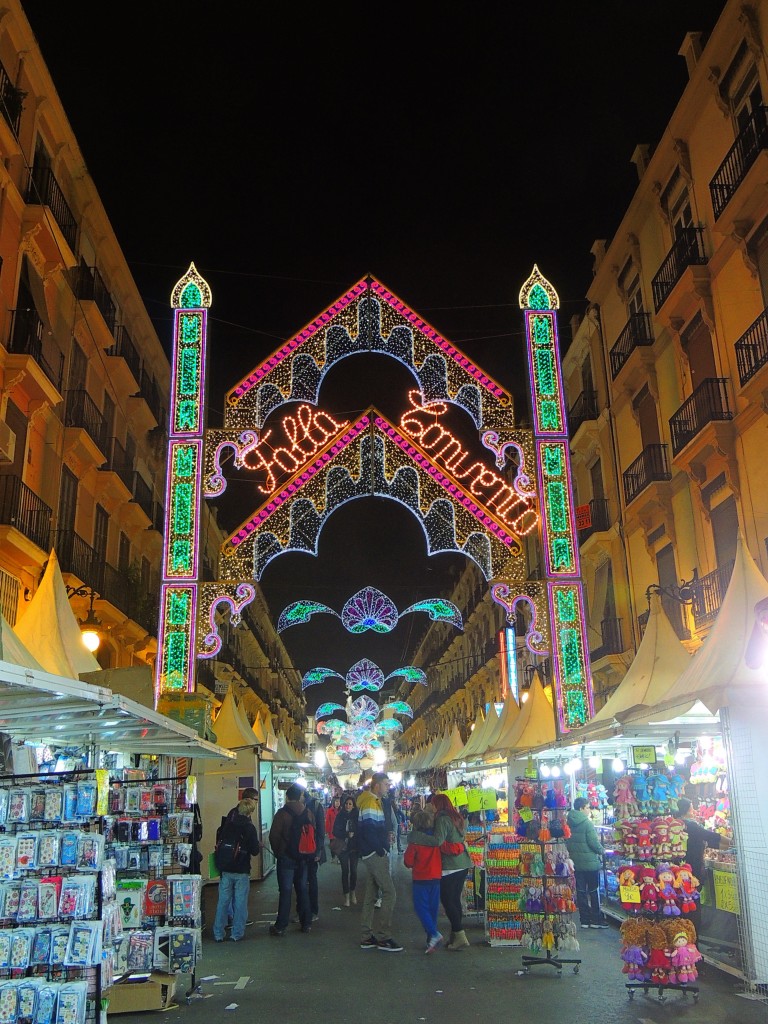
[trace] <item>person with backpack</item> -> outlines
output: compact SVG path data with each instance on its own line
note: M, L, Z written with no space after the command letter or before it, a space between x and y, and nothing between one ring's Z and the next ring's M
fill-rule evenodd
M257 807L257 800L248 796L231 810L217 832L217 841L213 860L220 873L217 909L213 926L214 939L218 942L223 941L230 913L232 917L231 941L239 941L244 937L248 908L250 885L251 856L260 853L260 845L257 832L251 818Z
M307 859L307 885L312 921L317 921L319 914L318 867L326 861L325 842L326 838L325 825L325 812L323 806L309 791L304 790L304 803L314 817L315 825L316 851L315 856Z
M277 918L268 931L273 938L283 936L289 922L291 907L292 893L295 888L297 894L299 919L302 933L311 932L311 913L307 882L308 861L315 859L317 848L314 814L304 805L304 788L296 782L286 790L284 806L275 813L269 835L269 842L276 859L276 867L279 895Z

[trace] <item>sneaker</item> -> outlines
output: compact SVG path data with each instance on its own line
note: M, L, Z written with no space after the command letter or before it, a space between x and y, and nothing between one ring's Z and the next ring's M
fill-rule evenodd
M579 926L583 929L587 929L591 926L587 924L581 924L581 926Z
M353 905L357 905L357 899L356 894L353 890L350 895L351 897L351 902Z
M610 926L604 923L600 923L598 924L593 924L589 925L590 928L595 929L606 929Z
M443 936L439 933L438 933L429 939L425 953L429 954L433 952L439 948L443 941Z
M375 901L374 906L375 908L380 909L382 905L382 898L380 897Z
M319 913L315 914L313 914L311 919L313 923L319 920Z
M301 927L301 932L306 934L311 932L311 926L307 925Z
M366 939L363 939L360 944L360 949L369 949L378 948L379 944L374 936L370 936Z
M269 934L274 937L282 937L285 933L284 929L278 929L274 924L269 926Z
M377 943L379 949L385 951L401 951L405 948L401 944L397 943L393 938L388 938L390 939L383 940Z

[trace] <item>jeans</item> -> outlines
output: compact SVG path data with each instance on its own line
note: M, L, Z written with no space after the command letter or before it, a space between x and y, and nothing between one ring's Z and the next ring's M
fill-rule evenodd
M319 913L318 878L317 877L319 863L316 859L312 858L307 861L307 881L310 907L312 915L316 917Z
M224 937L225 930L231 911L232 915L232 931L231 938L235 940L242 939L244 935L248 909L248 899L250 887L250 875L245 873L222 872L219 884L218 900L213 929L214 938L220 942Z
M581 925L599 924L601 920L601 915L599 897L599 870L576 870L575 872L576 884L576 897Z
M361 917L362 931L362 939L367 939L374 935L378 941L385 941L391 937L391 924L396 898L396 892L389 868L389 859L387 854L381 855L375 853L362 860L367 870L367 876ZM374 904L381 892L382 902L378 920L379 928L376 933L373 928Z
M414 909L420 922L425 930L428 941L438 934L437 921L439 909L440 887L440 880L414 880L412 884L412 894Z
M343 893L346 894L355 891L357 883L357 871L358 855L356 851L343 851L338 855L341 866L342 884Z
M451 926L453 932L462 931L462 904L461 899L465 881L469 870L465 868L440 877L440 899Z
M302 927L309 927L311 923L311 913L307 889L307 864L306 860L295 861L291 858L286 856L277 857L276 869L279 893L278 911L275 926L278 930L282 931L286 929L290 919L292 892L296 888L299 919Z

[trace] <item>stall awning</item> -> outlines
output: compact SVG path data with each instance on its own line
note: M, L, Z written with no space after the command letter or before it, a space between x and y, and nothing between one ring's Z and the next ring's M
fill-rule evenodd
M234 759L234 753L200 738L194 730L107 688L64 677L35 671L0 660L0 730L20 742L62 745L80 745L93 744L101 749L130 753L163 754L174 756Z

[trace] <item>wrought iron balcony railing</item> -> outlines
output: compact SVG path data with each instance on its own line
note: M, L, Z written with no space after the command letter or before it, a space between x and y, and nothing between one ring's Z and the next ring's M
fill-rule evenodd
M101 313L110 332L114 336L116 332L116 307L101 275L96 267L90 267L83 262L73 271L73 281L75 294L79 300L93 301Z
M568 413L569 436L573 437L584 422L596 419L598 415L597 402L597 393L593 390L584 391L579 395Z
M60 393L62 386L64 357L62 353L53 350L53 345L48 346L48 353L46 353L45 339L47 330L40 317L34 309L14 309L8 348L10 352L29 355L36 361L53 385Z
M0 111L14 135L18 136L24 93L14 87L4 67L0 63Z
M31 205L43 205L49 208L64 238L72 251L76 251L77 233L78 228L77 222L51 169L47 167L33 167L31 171L25 201Z
M645 347L651 347L655 342L650 314L642 312L632 314L616 342L610 351L610 363L612 379L615 379L635 348Z
M601 645L590 653L592 661L596 661L604 656L620 654L623 650L623 642L620 618L608 618L601 621Z
M728 421L734 417L730 409L727 391L727 378L706 378L670 419L673 455L677 455L708 423L715 421Z
M703 229L691 226L683 229L667 255L652 282L652 288L655 310L658 313L688 266L705 265L708 261L704 251L703 238Z
M625 502L628 506L650 483L656 481L667 481L671 480L671 475L666 444L654 444L646 447L640 455L623 474L623 482Z
M116 438L112 438L112 449L107 467L109 471L113 472L118 476L129 491L132 491L133 483L134 465L130 460L125 449Z
M768 361L768 309L765 309L741 337L736 342L734 347L736 354L740 385L744 386Z
M107 456L110 448L108 433L108 426L105 421L102 413L87 391L79 389L71 391L67 394L65 417L65 425L69 427L77 427L85 430L97 446Z
M17 475L3 474L0 478L0 523L15 528L45 552L50 551L50 543L52 511Z
M583 544L593 533L605 531L610 529L610 522L608 510L608 499L602 498L598 499L592 499L589 503L591 524L578 531L579 544Z
M145 513L149 520L153 521L153 502L152 489L138 472L134 472L133 491L134 500Z
M144 370L141 377L139 393L146 403L159 426L165 424L165 411L162 406L160 391L155 380Z
M755 108L749 120L740 133L712 179L709 187L715 219L719 218L734 195L762 150L768 148L768 108L760 106Z
M86 585L101 594L104 587L105 567L106 563L101 555L90 545L72 530L57 530L56 535L56 551L62 572L73 574Z
M722 604L734 567L734 559L706 575L696 579L691 584L691 589L693 593L692 611L696 628L702 627L715 619Z
M120 324L115 333L115 343L107 352L108 355L115 356L120 356L124 359L132 373L138 385L141 381L142 377L142 363L141 358L125 326Z

